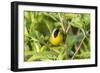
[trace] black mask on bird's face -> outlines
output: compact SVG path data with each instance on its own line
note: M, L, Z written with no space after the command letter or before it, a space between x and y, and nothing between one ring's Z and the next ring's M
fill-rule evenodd
M59 32L59 29L56 28L56 30L55 28L53 32L54 38L56 38Z

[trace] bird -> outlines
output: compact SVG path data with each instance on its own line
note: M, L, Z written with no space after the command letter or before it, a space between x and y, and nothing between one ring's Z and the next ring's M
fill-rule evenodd
M59 28L55 28L51 34L50 36L50 40L49 38L51 44L54 45L59 45L63 40L63 34Z

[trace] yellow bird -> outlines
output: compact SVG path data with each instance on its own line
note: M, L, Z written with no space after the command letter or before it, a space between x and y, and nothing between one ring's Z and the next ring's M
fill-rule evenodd
M50 43L53 45L59 45L63 40L63 35L61 31L57 28L55 28L52 33L50 37Z

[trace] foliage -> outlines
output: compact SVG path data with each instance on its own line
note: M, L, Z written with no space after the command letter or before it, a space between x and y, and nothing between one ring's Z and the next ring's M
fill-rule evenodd
M24 11L24 61L39 61L56 60L61 60L78 59L85 59L90 58L90 14L82 13L65 13L53 12L49 12L29 11ZM60 28L62 31L64 35L64 41L60 44L56 46L54 46L49 42L49 38L54 28Z

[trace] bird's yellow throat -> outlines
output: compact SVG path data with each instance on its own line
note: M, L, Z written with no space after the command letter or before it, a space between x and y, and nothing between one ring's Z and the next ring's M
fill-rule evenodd
M50 37L50 43L53 45L59 45L63 40L63 35L60 30L56 28L57 29L54 29Z

